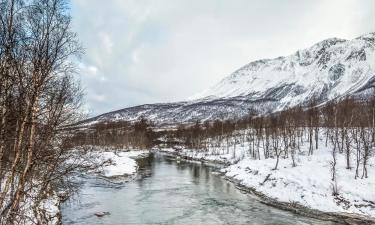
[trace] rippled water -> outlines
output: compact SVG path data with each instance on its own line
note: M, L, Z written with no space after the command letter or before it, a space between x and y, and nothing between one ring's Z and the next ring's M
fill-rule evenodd
M232 184L213 172L218 169L198 163L178 162L161 155L157 154L145 159L139 160L140 166L140 174L136 180L122 184L113 184L102 180L86 178L81 192L72 200L64 204L62 208L63 220L63 225L73 224L77 225L88 224L93 225L106 224L110 225L139 224L179 224L183 225L196 224L290 224L331 224L325 222L303 217L262 204L250 195L242 193ZM93 213L107 210L110 215L98 219Z

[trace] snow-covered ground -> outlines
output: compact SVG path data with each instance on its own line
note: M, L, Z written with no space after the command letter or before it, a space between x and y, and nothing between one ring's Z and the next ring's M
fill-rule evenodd
M38 221L36 217L38 217L49 218L50 220L48 224L52 225L59 224L60 210L59 205L60 207L60 200L56 193L54 191L54 194L49 197L49 198L42 201L39 206L37 212L38 210L38 215L32 214L31 210L27 210L29 218L34 218L26 225L38 224Z
M25 200L20 202L20 207L18 212L20 217L24 220L22 224L28 225L39 224L42 218L49 218L49 225L54 225L59 223L60 213L59 207L60 203L60 199L55 191L48 189L47 196L49 197L40 201L36 206L34 200L39 194L37 189L33 188L30 190L28 190L25 196ZM5 182L0 184L0 190L4 189ZM6 202L9 201L9 197L6 195ZM35 178L34 183L38 182ZM1 221L1 215L0 217L0 223Z
M116 150L114 151L105 151L101 152L101 151L96 152L96 153L100 159L106 161L106 160L110 160L112 162L108 165L104 166L102 172L103 176L107 177L124 176L130 176L134 175L137 171L138 167L136 162L135 159L143 155L148 154L149 151L141 150L143 151L122 151Z
M104 166L97 171L94 171L97 173L108 178L124 176L125 177L131 177L135 175L137 171L138 167L136 162L136 158L141 157L148 155L149 151L142 150L136 151L126 151L123 149L106 150L102 150L99 148L94 148L94 151L90 152L90 158L96 161L96 163L105 162ZM37 214L34 213L32 209L32 204L34 192L36 196L36 190L30 194L27 197L24 203L23 202L22 213L29 218L25 225L37 224L39 217L48 218L50 220L48 224L54 225L59 223L60 211L60 199L56 192L52 191L49 198L42 201L40 203L37 207ZM78 156L77 159L73 159L68 163L86 163L85 160L80 160ZM1 190L4 184L0 184Z
M228 148L222 145L222 147L209 148L209 151L182 149L178 150L170 149L160 149L163 151L174 153L192 159L208 161L213 161L232 164L222 170L226 177L233 179L244 185L280 202L297 203L310 208L327 212L342 213L353 213L371 217L375 217L375 157L370 158L368 164L368 178L361 179L360 178L354 179L355 173L355 168L346 169L346 160L344 154L337 154L337 183L339 195L333 197L332 190L331 169L332 153L330 145L326 146L324 138L320 137L319 149L314 151L314 155L308 156L308 145L306 142L301 148L301 152L297 153L296 158L296 167L292 167L292 159L280 157L280 161L277 170L274 170L276 158L260 159L262 160L254 159L248 153L249 143L233 145ZM351 166L355 167L355 153L353 152L351 158ZM362 168L360 167L359 173L361 177L362 173Z
M233 152L231 149L230 153L222 152L219 154L214 153L211 149L206 152L199 149L186 149L186 148L175 150L177 149L171 148L160 148L159 151L161 152L173 154L177 154L182 157L189 159L196 160L213 162L227 164L232 164L239 160L238 157L233 157L232 152ZM246 152L242 150L243 154Z
M253 188L274 199L284 202L298 203L311 208L329 212L337 212L356 213L365 215L375 217L375 173L374 160L372 159L369 165L369 178L363 179L354 179L354 170L349 170L345 169L345 160L343 155L338 155L338 172L337 181L339 189L339 196L333 196L332 191L331 168L330 164L331 156L329 152L324 149L320 149L311 156L298 155L298 166L293 168L290 160L280 160L279 169L274 171L275 159L259 160L254 160L247 158L223 170L227 176L240 181L243 185Z
M87 165L88 168L92 166L97 168L96 170L82 171L86 173L91 173L98 174L105 177L118 177L122 176L127 177L134 175L137 171L138 167L136 161L137 158L145 157L149 154L149 150L120 149L111 147L89 146L81 146L73 150L71 155L72 155L68 163L74 165Z

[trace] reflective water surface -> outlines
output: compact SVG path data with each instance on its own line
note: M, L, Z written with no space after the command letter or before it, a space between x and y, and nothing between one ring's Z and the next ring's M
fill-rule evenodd
M83 188L77 196L62 205L63 225L68 225L72 224L79 225L87 224L94 225L104 224L109 225L142 224L179 224L183 225L196 224L275 224L331 224L329 223L303 217L262 204L250 195L242 193L232 184L213 172L218 168L184 161L179 162L159 154L153 154L147 158L139 160L140 174L134 181L122 184L115 184L102 180L91 178L85 178ZM108 211L111 215L98 218L93 214L102 211Z

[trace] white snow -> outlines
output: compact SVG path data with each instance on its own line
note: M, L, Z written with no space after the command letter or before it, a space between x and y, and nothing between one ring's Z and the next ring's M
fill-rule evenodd
M106 150L104 151L99 148L95 148L96 151L90 152L90 157L94 156L94 160L97 162L104 162L109 160L110 164L106 163L100 171L102 175L109 178L117 176L124 176L122 175L133 176L137 171L138 167L135 160L136 158L141 157L148 154L150 151L142 150L138 150L126 151L123 149L117 149L112 151ZM25 225L37 224L37 217L43 217L51 219L48 224L54 225L58 224L60 212L59 206L60 204L60 200L57 194L53 191L49 194L49 198L48 198L40 202L41 203L37 206L38 210L38 214L36 216L34 213L31 206L33 206L33 196L37 194L38 191L34 189L26 195L26 200L22 203L21 212L29 218ZM83 159L81 160L77 159L73 159L68 163L88 163ZM0 187L3 188L4 184L1 184Z
M50 218L49 224L53 225L58 224L59 220L60 209L59 208L60 204L60 200L56 193L54 191L52 195L47 199L42 201L40 204L39 208L40 214L43 213L46 218ZM31 220L29 224L37 224L37 222L35 221L31 222Z
M292 89L286 91L285 96L281 96L279 110L286 106L295 106L305 101L315 95L320 96L325 90L329 100L339 96L354 92L365 85L375 74L375 50L374 52L375 43L374 39L375 33L371 33L352 40L346 40L334 38L328 39L318 43L306 49L300 50L293 54L285 57L280 57L273 59L265 59L252 62L246 65L225 78L214 86L191 98L193 100L205 99L226 98L241 96L248 96L254 99L264 98L270 93L277 89L290 85ZM343 68L342 73L338 73L336 78L332 75L338 67ZM356 56L362 52L365 54L364 59L354 58L349 57Z
M87 125L105 121L133 121L138 120L142 117L151 120L158 125L174 124L184 122L194 122L198 120L238 118L248 115L248 108L255 108L261 113L273 112L278 111L301 104L305 104L314 97L319 99L319 104L336 98L349 96L362 97L369 94L369 88L373 85L375 73L375 33L370 33L351 40L346 40L334 38L324 40L308 48L300 50L291 55L276 58L253 61L234 72L207 90L181 102L143 105L127 108L117 111L104 114L86 121Z
M349 204L339 203L332 194L332 184L330 166L331 155L327 149L320 149L312 156L298 156L298 167L293 168L290 159L280 160L279 169L274 171L275 159L259 160L255 160L247 158L223 170L227 176L241 181L241 184L255 189L270 197L283 202L296 202L308 207L328 212L339 212L356 213L374 217L375 211L374 207L355 207L355 205L368 205L368 201L375 202L375 173L374 162L373 159L369 167L369 178L365 179L354 179L354 169L350 170L345 169L345 160L343 155L339 155L338 175L339 197L347 201ZM270 178L262 185L268 174Z
M99 158L100 156L101 160L111 160L111 164L109 165L104 166L103 171L103 175L106 177L110 177L128 175L134 175L136 172L138 168L135 158L145 154L148 154L148 151L126 151L128 152L120 151L105 151L103 152L97 152Z
M87 171L90 173L92 172L101 174L102 176L109 177L121 176L130 175L134 175L137 171L138 167L136 162L136 158L142 157L149 154L149 150L120 149L110 147L90 146L82 146L72 151L73 154L68 163L75 164L86 165L84 164L100 166L97 170L93 171ZM80 151L87 151L82 157Z
M245 153L245 148L238 148L235 152L232 148L228 153L226 150L222 150L213 148L211 148L207 151L208 152L197 149L188 149L184 148L177 151L173 148L164 148L160 149L161 152L172 153L176 153L180 156L186 157L191 159L196 160L210 161L220 163L232 163L232 164L239 161L240 159L244 157ZM235 154L234 156L234 151L237 155L237 157Z
M56 192L52 190L46 193L48 198L43 200L36 206L34 201L38 194L39 190L33 187L26 194L24 200L20 202L19 215L25 220L23 224L28 225L38 224L39 218L48 218L49 220L48 225L55 225L59 223L60 210L59 208L60 202L59 198ZM5 184L3 181L0 186L2 191ZM5 201L9 201L9 197L7 196ZM34 183L39 182L35 178ZM35 206L36 214L33 210Z
M354 179L355 173L355 156L352 152L351 159L351 164L353 168L350 170L346 169L345 157L344 154L337 154L337 182L339 189L339 195L336 197L332 195L332 191L331 168L330 164L332 159L330 143L326 148L322 130L319 142L319 149L314 151L313 156L308 156L308 145L306 142L301 148L301 152L296 155L297 167L292 167L292 158L286 158L280 157L280 161L277 170L273 170L275 166L276 158L264 159L263 154L260 160L254 159L248 154L249 143L238 144L234 147L232 143L228 149L224 140L220 147L210 147L208 151L185 149L177 151L180 155L191 157L192 159L231 163L231 165L221 170L225 175L238 181L243 185L256 190L270 197L282 202L298 203L305 206L327 212L346 213L354 213L366 216L375 217L375 157L370 158L368 164L368 178L361 179L361 178ZM176 152L174 149L161 149L161 151ZM360 177L362 174L362 168L359 169ZM261 147L260 151L262 154L263 150ZM269 179L265 179L269 174Z

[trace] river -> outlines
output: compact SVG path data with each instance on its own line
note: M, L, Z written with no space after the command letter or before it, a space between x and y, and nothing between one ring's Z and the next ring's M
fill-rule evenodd
M143 224L154 224L167 225L172 224L189 225L202 224L206 225L215 224L265 224L269 225L296 224L322 224L326 225L331 223L304 217L268 206L261 203L254 196L243 193L236 188L234 184L226 180L215 172L218 168L197 163L182 161L180 162L160 154L151 154L149 157L137 160L140 167L138 178L129 182L119 184L91 177L84 178L81 191L74 197L62 205L62 211L63 225L120 225ZM93 214L102 211L109 211L110 215L99 218Z

